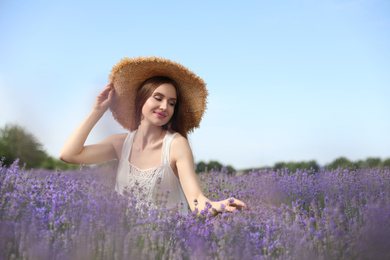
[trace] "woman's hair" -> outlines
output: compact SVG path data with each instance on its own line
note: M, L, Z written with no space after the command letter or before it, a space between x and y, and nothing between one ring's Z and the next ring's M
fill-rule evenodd
M184 118L182 114L183 112L180 108L180 96L179 89L175 81L167 77L160 76L156 76L148 79L143 82L138 89L135 100L136 107L135 111L135 115L136 125L139 126L142 118L142 108L147 100L159 86L166 83L171 84L175 87L177 97L177 101L174 108L174 112L171 119L166 125L162 126L165 130L178 132L187 139L187 133L182 130L179 123L181 118Z

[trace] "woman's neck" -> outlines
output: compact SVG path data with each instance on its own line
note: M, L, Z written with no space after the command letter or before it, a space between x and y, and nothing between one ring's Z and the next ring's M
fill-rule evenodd
M134 141L138 143L139 146L143 148L144 150L146 146L152 145L158 142L160 142L166 132L161 126L157 126L149 124L144 123L146 122L141 121L141 123L138 128L137 131Z

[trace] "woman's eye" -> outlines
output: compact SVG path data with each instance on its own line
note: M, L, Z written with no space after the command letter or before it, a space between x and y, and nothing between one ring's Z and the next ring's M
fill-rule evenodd
M163 100L159 97L155 96L154 98L158 101L159 101Z
M169 102L169 103L171 106L175 106L175 103L173 102Z

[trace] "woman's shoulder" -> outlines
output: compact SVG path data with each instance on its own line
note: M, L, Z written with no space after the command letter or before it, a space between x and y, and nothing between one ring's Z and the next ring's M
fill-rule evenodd
M187 138L183 137L180 133L177 133L173 139L171 145L171 158L174 163L175 164L179 162L179 161L184 162L188 162L192 161L193 163L193 157L191 148L187 139Z
M174 132L174 136L172 140L171 147L174 150L179 149L183 149L187 147L189 148L189 143L187 139L179 133L178 132Z
M119 133L121 134L116 134L112 135L106 139L109 140L114 146L118 144L123 144L123 143L125 140L128 134L129 133Z

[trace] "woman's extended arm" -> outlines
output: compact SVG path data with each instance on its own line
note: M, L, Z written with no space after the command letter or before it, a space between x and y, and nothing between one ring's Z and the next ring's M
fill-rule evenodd
M105 87L105 88L96 98L93 108L86 118L82 122L71 135L66 142L61 151L59 157L62 160L69 163L84 164L93 164L103 162L117 157L113 143L116 137L112 136L101 142L93 145L83 146L91 130L107 110L111 103L114 91L112 82Z
M236 209L240 210L244 207L246 207L245 203L241 201L234 198L230 198L220 201L211 201L206 197L204 195L202 191L196 175L194 169L193 157L192 152L187 140L183 137L178 135L173 140L172 144L171 151L173 157L176 161L176 166L178 173L180 181L182 187L190 207L193 212L196 206L199 210L203 210L206 206L207 201L211 204L212 208L216 209L217 213L222 212L223 208L228 211L232 211ZM195 201L197 202L197 206L195 205Z

